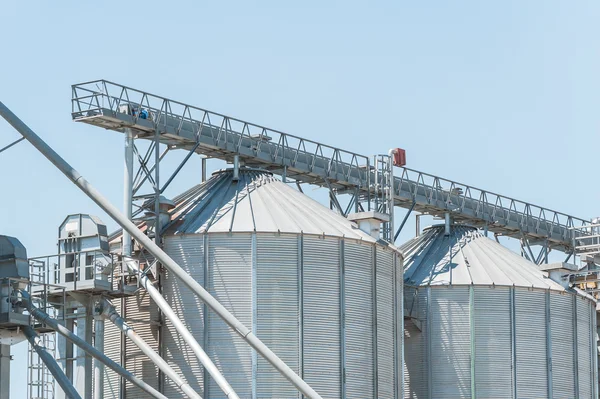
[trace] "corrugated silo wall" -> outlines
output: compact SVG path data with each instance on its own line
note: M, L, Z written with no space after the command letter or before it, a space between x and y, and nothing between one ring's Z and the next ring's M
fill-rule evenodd
M436 398L486 398L490 399L537 398L571 398L588 399L595 398L594 331L595 305L587 298L569 293L509 287L445 286L441 287L405 287L405 314L415 319L405 322L405 398L415 399Z
M159 389L158 369L141 351L137 346L123 336L110 320L105 320L105 354L110 358L156 389ZM141 290L135 295L121 299L117 298L111 301L117 311L135 331L143 339L158 353L159 347L158 341L159 321L158 308L145 291ZM121 378L116 373L105 366L104 371L104 397L111 398L140 399L147 398L148 394L129 382L125 381L125 392L122 396Z
M401 366L399 355L401 336L397 338L400 308L395 306L395 291L402 289L401 259L397 253L378 245L330 237L268 233L236 234L179 235L165 237L165 251L231 311L322 396L328 398L399 398L403 393L397 369ZM167 299L184 320L241 398L300 398L299 394L293 386L251 349L215 315L209 311L208 324L200 301L167 272L163 291ZM170 324L166 323L164 345L168 361L204 398L221 398L223 394L201 367ZM165 383L165 394L170 398L182 397L181 392L168 379Z

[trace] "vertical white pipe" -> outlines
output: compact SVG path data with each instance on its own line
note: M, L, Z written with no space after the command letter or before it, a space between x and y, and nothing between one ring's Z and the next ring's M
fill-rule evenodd
M202 178L202 182L205 182L207 179L207 160L206 158L202 158L201 160Z
M124 192L123 201L124 213L128 220L132 220L132 207L133 185L133 145L134 141L132 132L130 128L124 128L125 138L124 180ZM125 230L123 230L123 248L122 252L123 256L131 256L132 252L132 242L131 235Z
M103 399L104 395L103 393L104 375L104 366L98 359L94 359L94 388L93 399ZM99 315L95 319L95 334L94 345L97 350L104 353L104 321Z
M445 235L448 236L450 235L450 225L451 223L450 214L451 213L447 212L445 214Z

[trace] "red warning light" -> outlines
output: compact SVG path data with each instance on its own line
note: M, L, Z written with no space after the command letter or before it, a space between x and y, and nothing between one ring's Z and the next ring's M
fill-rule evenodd
M405 150L400 148L396 148L394 152L393 158L393 162L394 166L401 167L405 166L406 164L406 154Z

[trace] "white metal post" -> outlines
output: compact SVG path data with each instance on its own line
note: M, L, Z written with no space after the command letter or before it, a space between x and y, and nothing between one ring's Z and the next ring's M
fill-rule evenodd
M134 141L132 132L130 128L124 128L125 136L125 148L124 171L124 190L123 203L124 213L128 220L132 220L132 207L133 185L133 149ZM131 256L132 252L132 242L131 235L125 230L123 230L123 248L122 252L123 256Z
M104 364L97 359L94 359L94 390L93 399L103 399L104 373ZM94 347L100 352L104 353L104 320L102 316L95 316L94 327Z
M75 387L82 397L89 398L92 396L92 389L93 367L92 357L80 347L76 347L76 351L74 383ZM77 335L82 338L91 345L92 341L92 318L88 310L88 306L84 305L77 308L77 325L76 327Z

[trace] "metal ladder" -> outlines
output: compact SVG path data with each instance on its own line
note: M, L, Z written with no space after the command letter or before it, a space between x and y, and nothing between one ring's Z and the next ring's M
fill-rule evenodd
M28 389L28 399L55 399L55 381L49 370L33 348L28 344L28 375L27 379ZM50 266L45 262L30 262L30 274L31 286L36 288L32 294L47 296L45 288L48 282L47 277L47 268ZM56 334L53 332L48 332L39 335L43 344L51 355L56 356ZM44 311L50 311L52 316L53 308L49 303Z

